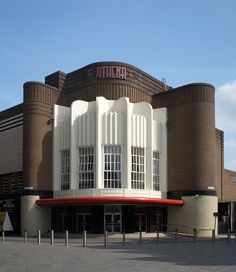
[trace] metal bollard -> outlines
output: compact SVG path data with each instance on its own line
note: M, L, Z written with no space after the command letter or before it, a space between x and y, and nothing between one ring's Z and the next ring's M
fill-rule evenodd
M5 241L5 232L6 231L2 230L2 243L6 242Z
M140 229L139 236L139 244L143 243L142 242L142 231Z
M65 246L68 247L69 243L69 239L68 230L66 230L65 233Z
M198 230L194 229L193 238L193 243L195 243L197 238L197 231Z
M26 245L27 241L27 231L25 229L24 234L24 242Z
M216 243L215 242L215 230L213 228L212 233L212 244Z
M175 243L179 242L177 240L178 236L177 238L178 230L176 227L175 232Z
M227 243L231 243L231 236L230 229L228 229L227 234Z
M38 230L38 245L42 244L41 243L41 232L42 231Z
M123 248L125 245L125 230L123 230Z
M159 241L159 232L160 231L156 230L156 243L160 242Z
M51 230L51 239L50 243L51 241L51 246L55 245L54 244L54 230Z
M105 231L104 236L104 246L107 247L108 243L108 231Z
M83 247L86 247L87 243L87 233L85 229L83 232Z

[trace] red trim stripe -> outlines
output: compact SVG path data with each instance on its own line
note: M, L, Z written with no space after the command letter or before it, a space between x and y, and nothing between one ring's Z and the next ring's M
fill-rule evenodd
M74 198L54 198L42 199L36 200L36 204L40 206L53 205L61 205L82 204L134 204L138 205L139 204L160 205L177 206L181 206L185 204L184 200L167 199L157 198L146 198L124 197L76 197Z

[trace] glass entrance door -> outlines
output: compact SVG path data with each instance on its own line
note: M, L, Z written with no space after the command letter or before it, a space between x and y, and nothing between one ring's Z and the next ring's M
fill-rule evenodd
M147 225L146 218L146 214L135 214L135 219L134 217L135 225L135 231L146 231L146 223Z
M58 216L58 231L60 232L64 232L66 230L67 222L67 214L65 213L59 213Z
M83 232L84 230L89 231L91 231L91 214L89 213L78 213L77 216L77 232Z
M105 231L106 231L113 233L121 233L121 214L119 213L105 213L104 216L104 223Z
M157 221L156 222L157 229L160 231L163 231L163 214L157 214L156 217Z

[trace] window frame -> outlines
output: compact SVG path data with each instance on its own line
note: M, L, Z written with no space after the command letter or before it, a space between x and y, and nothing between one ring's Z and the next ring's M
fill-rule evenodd
M104 145L103 152L103 187L106 189L118 189L122 188L122 146L120 145Z
M145 148L141 147L133 146L131 148L131 187L132 189L145 190L146 178L146 154Z
M160 191L160 152L156 150L153 150L152 157L152 165L153 169L152 174L152 184L153 190L158 191Z
M61 171L61 185L60 183L61 190L69 190L70 188L70 150L68 149L62 149L61 151L60 149L60 153Z
M77 181L78 189L91 189L95 188L95 150L94 146L81 146L77 148Z

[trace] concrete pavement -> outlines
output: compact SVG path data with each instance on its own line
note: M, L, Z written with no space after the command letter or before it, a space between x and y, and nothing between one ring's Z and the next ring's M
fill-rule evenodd
M57 239L53 247L50 246L49 239L43 239L41 245L37 245L36 239L28 238L28 243L24 244L22 238L6 237L6 243L0 242L0 271L15 271L19 272L24 271L32 271L36 272L47 271L64 271L68 272L73 271L87 271L91 272L96 271L123 271L143 271L147 272L156 271L166 271L170 272L189 271L193 272L198 271L210 271L214 272L227 271L236 271L236 259L235 255L236 249L236 244L233 240L229 245L225 240L218 241L213 245L209 239L201 240L194 244L189 240L183 240L176 244L173 240L161 239L158 244L153 240L146 240L140 245L137 240L129 240L125 247L122 246L121 240L110 239L110 244L105 248L103 244L102 236L92 240L88 240L88 247L82 247L81 239L77 239L70 240L70 246L65 248L63 239Z

